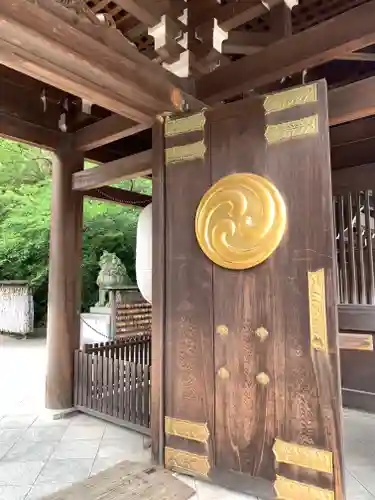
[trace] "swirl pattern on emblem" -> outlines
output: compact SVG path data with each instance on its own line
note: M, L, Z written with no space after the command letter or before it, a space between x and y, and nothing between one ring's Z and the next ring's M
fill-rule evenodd
M230 269L245 269L253 267L265 261L274 251L280 243L286 228L286 206L280 193L274 185L267 179L259 175L247 173L230 174L221 179L208 190L201 200L196 213L195 227L197 239L202 250L213 262L222 267Z

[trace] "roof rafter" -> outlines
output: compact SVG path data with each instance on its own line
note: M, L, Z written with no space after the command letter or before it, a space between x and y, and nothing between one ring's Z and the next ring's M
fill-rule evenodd
M224 5L220 5L218 4L213 8L202 11L202 9L197 9L196 15L193 21L196 25L203 24L215 18L222 29L228 32L266 13L275 6L284 2L284 0L269 0L263 3L259 0L249 0L244 2L230 2Z
M210 74L202 76L196 84L198 98L210 103L214 103L261 86L269 84L289 75L331 60L341 55L361 48L375 42L375 29L372 21L375 15L375 0L369 2L297 34L285 38L267 47L255 54L247 56L223 68L219 68Z
M342 123L351 121L375 114L375 76L373 76L347 85L330 90L328 94L329 105L328 110L331 125L336 125Z
M151 2L147 3L147 1L143 0L116 0L116 3L134 17L147 26L153 26L160 22L160 13L151 4Z
M151 122L142 124L138 124L133 121L118 115L114 114L97 122L80 129L75 134L75 145L78 150L84 151L88 151L104 145L135 134L148 128L151 126Z
M375 116L369 116L361 119L345 123L331 128L330 133L331 146L334 147L355 142L359 142L371 138L375 139Z
M375 61L375 53L369 52L353 52L343 55L339 56L338 59L343 60L366 61L373 62Z
M331 159L332 169L340 169L359 166L360 165L375 163L375 138L368 138L368 139L357 142L348 143L332 148L331 153Z
M14 0L0 3L0 47L2 51L2 62L6 65L134 120L138 122L147 122L158 113L178 108L185 102L198 103L182 90L184 84L141 54L116 31L109 28L91 25L72 12L51 0L40 0L35 4L25 0Z
M81 191L96 188L110 184L114 184L125 179L134 178L146 175L152 173L152 150L148 150L140 153L128 156L97 167L86 169L73 174L73 189Z
M61 139L65 135L57 130L48 129L35 123L28 122L19 118L5 114L0 112L0 136L48 149L56 149L60 143Z

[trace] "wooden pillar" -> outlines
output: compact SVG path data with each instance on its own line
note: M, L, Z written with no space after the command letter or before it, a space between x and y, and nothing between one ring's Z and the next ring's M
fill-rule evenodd
M72 143L67 137L56 152L56 157L53 165L52 182L52 199L49 274L48 314L47 327L47 350L48 356L46 386L46 408L55 410L68 409L73 406L73 352L79 345L81 285L80 267L81 263L83 205L82 193L72 191L72 174L83 169L84 159L81 153L73 149Z
M165 193L166 189L165 182L164 143L164 126L160 121L156 121L153 128L153 205L153 250L152 261L159 263L153 267L152 276L152 368L151 417L152 449L153 460L158 464L164 464L164 417L165 413L164 404L164 346L165 324L165 269L166 265L165 258L165 233L166 229L165 214Z

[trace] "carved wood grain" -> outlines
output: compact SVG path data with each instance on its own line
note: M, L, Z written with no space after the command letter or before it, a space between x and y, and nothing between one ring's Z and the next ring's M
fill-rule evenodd
M259 97L208 111L205 140L207 148L206 159L171 165L166 170L166 366L165 370L166 398L165 415L190 421L207 422L211 436L207 451L213 466L210 472L211 479L251 494L272 498L272 485L278 473L284 474L285 467L276 468L272 447L276 438L334 452L334 475L288 465L288 477L322 488L335 488L336 500L343 500L341 457L341 403L338 377L337 322L333 276L332 196L331 191L326 90L324 83L318 82L318 102L270 114L264 119L263 100ZM241 271L228 270L212 264L199 248L194 232L194 216L202 196L213 183L222 177L236 172L251 172L265 176L280 190L287 204L288 227L280 246L266 262L252 269ZM307 272L324 268L325 274L328 352L311 350ZM264 136L266 123L273 125L313 115L318 114L320 133L268 146ZM200 135L195 132L183 137L167 138L166 148L197 142ZM181 448L197 453L197 447L185 440ZM255 331L262 327L270 333L262 340ZM222 335L217 327L225 325L228 334Z
M213 456L212 447L214 401L213 366L212 279L212 264L200 250L197 244L194 229L194 221L195 211L200 199L210 184L210 170L200 159L191 161L181 162L166 167L166 310L165 343L166 348L165 371L165 389L166 393L165 416L196 422L207 423L210 434L207 444L204 444L205 453L212 462ZM169 148L193 143L204 139L204 133L200 131L166 138L164 147ZM186 441L184 450L196 452L194 441Z

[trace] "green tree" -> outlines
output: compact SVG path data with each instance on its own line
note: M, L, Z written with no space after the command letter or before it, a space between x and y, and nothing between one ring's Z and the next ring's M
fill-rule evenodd
M51 179L53 153L4 139L0 140L0 280L27 279L34 289L36 323L44 322L46 313L48 282L49 231L50 225ZM86 200L84 206L83 254L82 264L83 284L83 309L85 310L97 300L96 278L99 270L98 261L104 249L116 253L126 266L131 278L135 279L134 258L136 227L139 209L90 200ZM134 181L124 181L119 185L123 188L151 194L151 181L144 179L138 179Z

